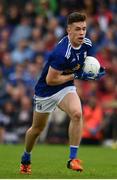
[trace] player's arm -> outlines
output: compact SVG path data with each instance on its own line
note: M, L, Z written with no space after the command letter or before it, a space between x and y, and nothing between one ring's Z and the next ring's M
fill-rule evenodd
M64 75L62 75L63 71L60 71L55 69L50 66L48 72L48 73L46 77L46 81L48 85L52 86L59 85L65 83L74 79L74 74Z

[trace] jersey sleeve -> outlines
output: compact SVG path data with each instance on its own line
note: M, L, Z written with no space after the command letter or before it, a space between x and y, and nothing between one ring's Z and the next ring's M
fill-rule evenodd
M64 71L65 69L65 58L62 53L58 51L59 52L53 52L50 57L50 66L55 69L60 71Z
M91 46L88 46L87 49L87 56L94 56L95 54L94 48L92 44Z

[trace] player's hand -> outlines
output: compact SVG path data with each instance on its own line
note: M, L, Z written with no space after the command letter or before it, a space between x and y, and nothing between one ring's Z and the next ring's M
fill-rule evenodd
M96 75L95 80L98 80L106 74L105 68L101 67L100 68L99 73Z
M94 74L92 73L86 73L82 70L78 71L75 71L74 74L74 79L88 80L94 80Z
M101 67L100 66L100 71L99 72L96 76L92 73L85 73L82 69L79 71L75 71L74 73L74 77L75 79L88 80L98 80L103 77L106 73L105 68Z

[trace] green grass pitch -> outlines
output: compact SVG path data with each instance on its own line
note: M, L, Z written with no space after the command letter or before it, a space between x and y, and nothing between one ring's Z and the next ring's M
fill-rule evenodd
M80 158L83 160L84 171L80 173L66 168L66 161L68 160L69 152L69 146L67 145L45 145L39 144L41 145L36 145L33 151L32 156L32 175L23 175L19 174L19 170L20 158L23 151L24 147L23 145L0 145L0 179L7 179L5 178L12 179L117 179L117 150L112 150L114 149L104 147L88 146L80 146L79 153Z

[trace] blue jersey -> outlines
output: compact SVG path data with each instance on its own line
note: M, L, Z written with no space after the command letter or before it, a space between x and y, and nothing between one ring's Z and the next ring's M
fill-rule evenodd
M35 87L35 93L37 96L44 97L50 96L56 93L65 87L73 85L73 81L69 81L63 84L59 85L51 86L47 85L46 80L47 73L50 66L55 69L58 70L63 71L63 73L71 73L79 69L83 66L86 56L93 56L92 48L92 44L90 40L87 38L84 39L84 43L78 48L74 48L71 44L69 40L68 36L65 36L57 45L53 50L49 56L48 62L47 63L44 68L40 78L37 83Z

